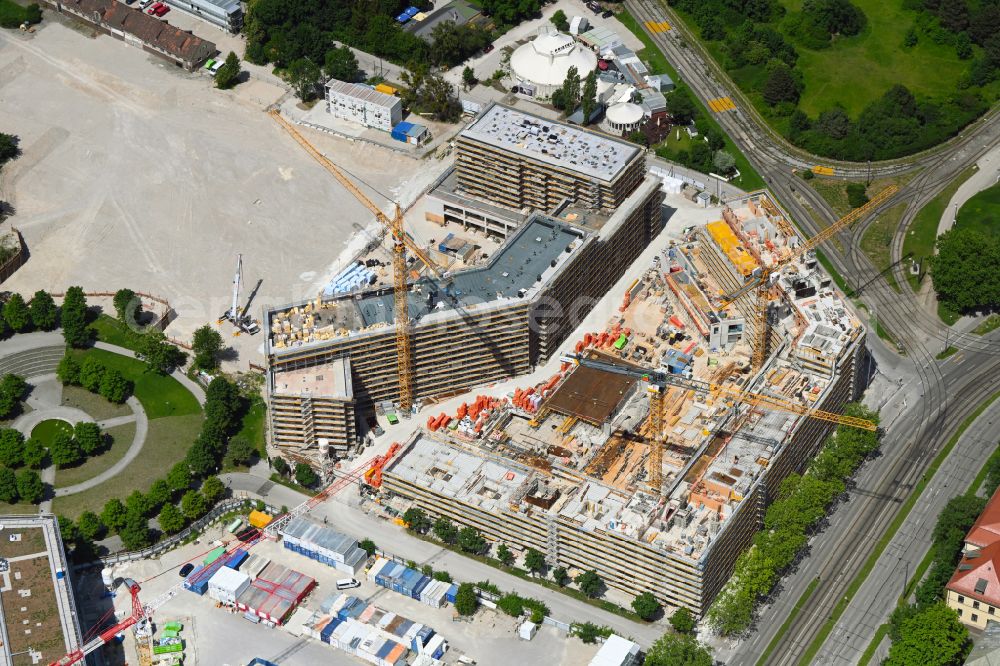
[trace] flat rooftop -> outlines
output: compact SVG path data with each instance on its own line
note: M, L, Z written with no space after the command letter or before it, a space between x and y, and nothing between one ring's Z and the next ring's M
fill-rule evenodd
M0 663L13 666L31 666L35 664L54 662L80 645L80 630L62 544L55 516L42 514L30 516L0 515L0 618L2 622L2 645L0 649Z
M585 232L541 215L534 215L489 258L487 265L455 272L441 279L421 277L412 283L408 296L410 318L416 322L439 312L452 313L458 308L469 310L478 306L518 301L531 297L558 272L586 237ZM394 295L391 287L381 287L340 296L332 300L321 302L318 307L312 302L269 310L268 318L274 346L278 348L324 340L375 327L379 328L394 324Z
M388 109L401 104L401 100L394 96L377 91L368 86L359 84L345 82L337 79L330 79L326 84L327 90L332 94L338 94L347 96L371 104L383 107Z
M310 395L314 394L326 397L349 399L353 398L353 392L349 359L341 358L320 365L302 369L282 371L273 373L274 381L274 391L279 394L292 395Z
M596 425L602 424L608 419L631 392L638 380L634 377L585 366L578 366L545 403L551 411L575 417Z
M612 181L640 152L639 146L497 104L493 104L459 135L480 142L563 169L606 181Z

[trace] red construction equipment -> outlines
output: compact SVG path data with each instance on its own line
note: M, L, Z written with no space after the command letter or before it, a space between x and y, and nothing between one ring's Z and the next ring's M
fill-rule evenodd
M83 661L87 655L95 651L112 640L118 634L135 625L146 616L146 611L139 599L140 585L134 580L129 578L122 581L131 594L132 611L130 615L111 627L105 630L76 650L66 655L57 661L51 662L49 666L67 666Z

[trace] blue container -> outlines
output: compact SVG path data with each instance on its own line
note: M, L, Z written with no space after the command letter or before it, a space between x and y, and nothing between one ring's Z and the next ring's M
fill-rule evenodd
M237 549L228 557L224 565L232 569L238 569L241 564L248 558L248 552L243 549Z
M444 645L442 644L443 645L436 650L434 652L431 656L435 659L441 659L444 655Z
M445 595L446 602L454 603L458 588L458 584L452 584L447 591Z
M414 6L409 6L403 13L412 18L414 16L419 13L420 10Z
M383 646L379 649L376 655L377 659L382 660L390 654L397 644L387 640Z
M407 15L405 12L397 16L395 20L400 24L404 24L409 21L412 17Z
M330 642L330 638L335 630L342 622L340 619L334 619L329 623L325 626L321 632L321 640L329 645Z
M411 598L420 601L420 594L426 586L430 583L432 579L426 576L422 576L414 586L410 594Z
M409 122L399 122L391 131L391 138L398 141L404 142L408 142L408 131L412 130L413 124Z

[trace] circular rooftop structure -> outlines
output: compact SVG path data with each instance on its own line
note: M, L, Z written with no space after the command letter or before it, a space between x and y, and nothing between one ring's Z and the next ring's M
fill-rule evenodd
M562 85L570 68L575 66L581 79L597 68L597 58L595 54L578 43L569 35L557 32L541 33L533 40L519 47L511 57L510 63L516 77L525 83L532 84L537 87L537 94L544 96L550 95L553 90Z
M606 112L606 119L613 129L623 131L630 131L638 128L644 116L644 112L641 106L631 102L623 102L613 105L608 108Z

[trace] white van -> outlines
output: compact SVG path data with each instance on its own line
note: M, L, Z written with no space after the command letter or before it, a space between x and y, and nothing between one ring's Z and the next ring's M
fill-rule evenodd
M361 585L359 581L353 578L347 578L336 581L336 590L342 590L349 589L359 587Z

